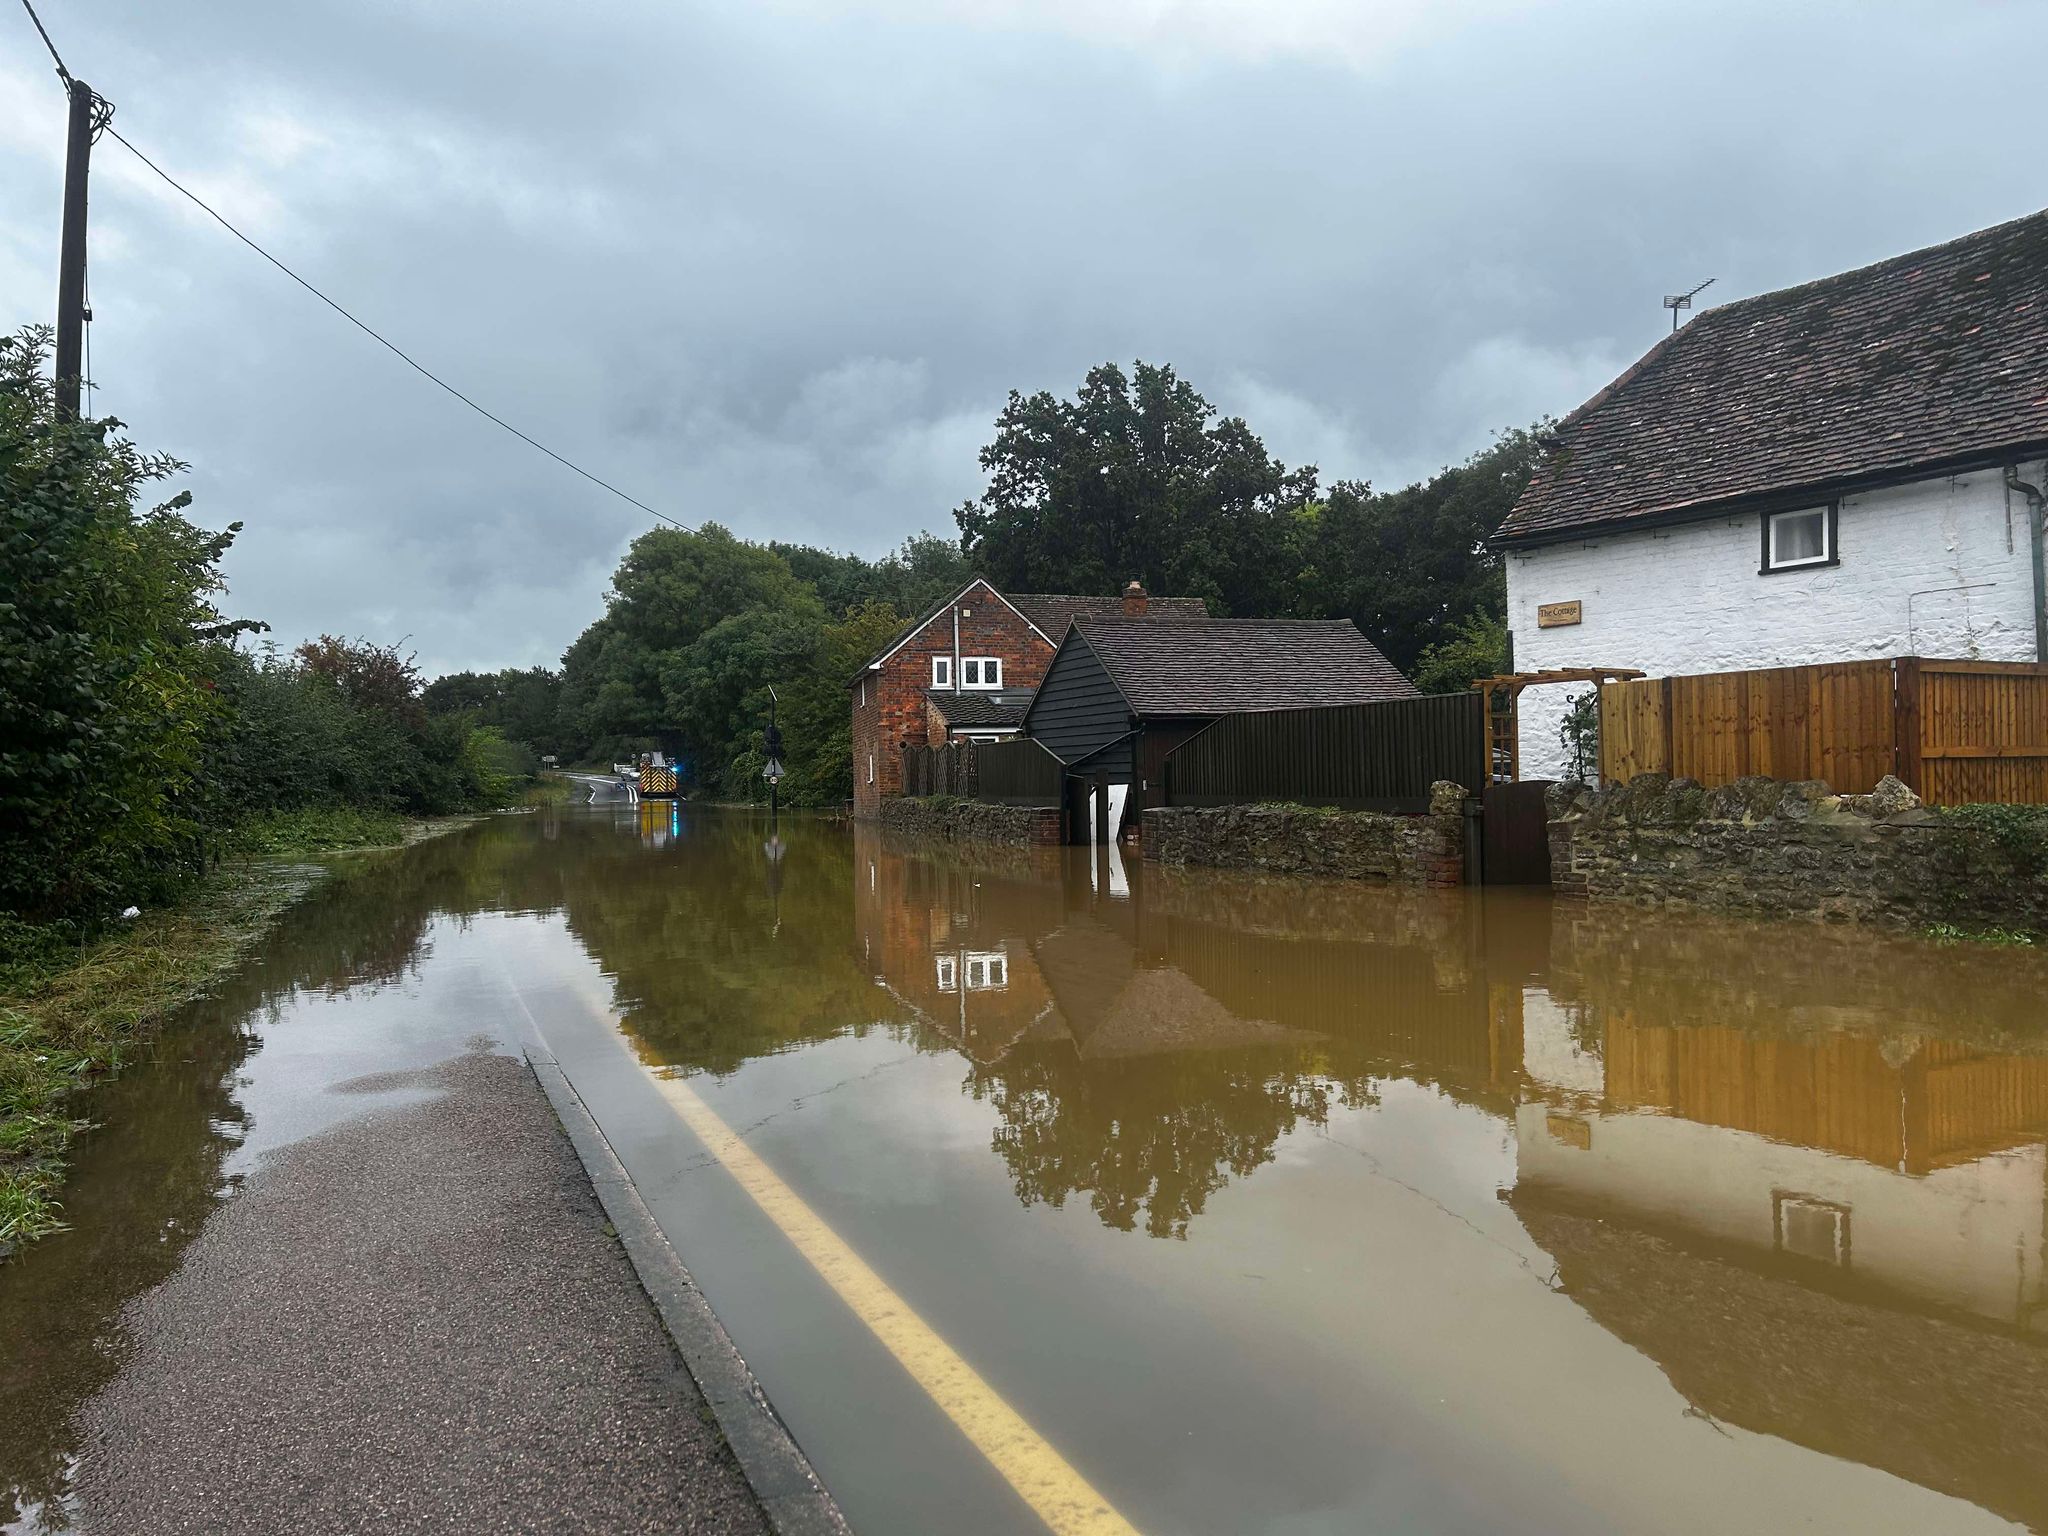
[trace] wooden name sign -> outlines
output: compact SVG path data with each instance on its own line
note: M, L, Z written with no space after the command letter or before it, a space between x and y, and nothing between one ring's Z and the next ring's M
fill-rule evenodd
M1582 623L1582 603L1578 600L1539 605L1537 615L1539 628L1566 627Z

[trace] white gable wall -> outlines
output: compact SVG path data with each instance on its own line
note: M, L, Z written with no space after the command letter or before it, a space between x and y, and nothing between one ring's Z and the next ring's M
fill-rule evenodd
M1987 470L1911 483L1842 499L1835 565L1761 576L1761 516L1752 514L1507 552L1508 613L1516 671L1577 666L1630 666L1658 676L1906 655L2026 661L2035 659L2033 584L2026 500L2006 491L2002 471ZM1529 688L1520 698L1521 760L1524 778L1561 777L1566 759L1558 731L1570 698L1590 685ZM1538 606L1575 600L1582 604L1582 624L1540 630ZM2040 486L2045 465L2021 465L2021 478Z

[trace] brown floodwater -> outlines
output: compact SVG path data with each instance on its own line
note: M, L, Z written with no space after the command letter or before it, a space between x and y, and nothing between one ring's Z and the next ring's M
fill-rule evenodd
M96 1092L68 1207L73 1229L0 1268L0 1526L62 1528L78 1408L121 1369L123 1304L174 1271L186 1243L265 1152L369 1108L334 1084L459 1053L483 1034L513 1050L513 1005L534 1016L776 1405L859 1530L887 1533L1044 1528L662 1103L659 1085L678 1076L1136 1529L1149 1532L2048 1529L2048 957L1815 927L1729 922L1556 902L1540 891L1428 892L1150 868L1105 850L1017 851L896 843L863 826L645 805L507 818L369 866L306 901L239 975L172 1025L149 1061Z

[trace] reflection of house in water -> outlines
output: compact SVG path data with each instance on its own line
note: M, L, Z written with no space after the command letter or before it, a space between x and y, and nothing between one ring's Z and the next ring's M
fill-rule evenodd
M1926 1040L1898 1046L1846 1032L1780 1039L1721 1026L1666 1027L1610 1014L1594 1047L1572 1036L1569 1016L1538 994L1525 1009L1526 1056L1533 1092L1516 1114L1521 1184L1761 1252L1799 1257L1914 1297L2022 1328L2048 1329L2048 1290L2043 1284L2044 1202L2048 1202L2048 1058L1993 1055L1953 1042Z
M1046 855L1020 852L1014 865L998 857L981 866L936 856L914 856L889 846L879 832L857 828L854 892L856 938L870 973L924 1024L975 1061L997 1058L1029 1033L1062 1031L1029 947L1029 937L1059 909L1058 885L1038 870Z
M2048 1527L2048 1290L2043 1283L2048 1195L2048 1058L1996 1054L1952 1041L1911 1038L1903 1043L1836 1031L1781 1037L1716 1025L1642 1024L1623 1010L1564 1009L1534 990L1523 998L1530 1093L1515 1115L1520 1175L1511 1201L1531 1235L1559 1263L1559 1284L1603 1326L1656 1361L1693 1405L1716 1418L1869 1464Z
M1333 1103L1369 1099L1379 1078L1409 1076L1506 1114L1521 1052L1507 1013L1493 1008L1463 904L1420 892L1305 892L1218 875L1134 869L1127 887L1101 877L1099 849L1005 853L892 846L882 835L857 833L855 927L869 970L936 1033L976 1063L969 1084L1002 1118L994 1140L1025 1200L1055 1203L1082 1191L1109 1225L1177 1236L1231 1172L1243 1176L1270 1159L1277 1141L1304 1120L1320 1124Z

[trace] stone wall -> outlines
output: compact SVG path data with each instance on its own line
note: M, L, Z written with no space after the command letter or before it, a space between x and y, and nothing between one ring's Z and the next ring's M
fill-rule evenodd
M2048 813L2032 807L1973 807L1930 811L1897 779L1888 777L1869 795L1837 796L1823 783L1747 778L1710 790L1691 780L1646 773L1619 787L1597 791L1571 782L1553 786L1548 797L1553 885L1558 892L1649 907L1671 906L1760 915L1921 928L1945 923L1968 929L2048 930Z
M917 838L956 841L976 841L1014 846L1057 845L1062 841L1061 812L1057 807L1016 806L947 797L916 798L893 796L880 802L878 819L885 828Z
M1431 815L1404 816L1342 811L1286 803L1219 807L1152 807L1143 812L1141 847L1145 859L1168 865L1204 865L1290 874L1446 886L1461 884L1463 861L1463 791L1454 785L1437 785Z

